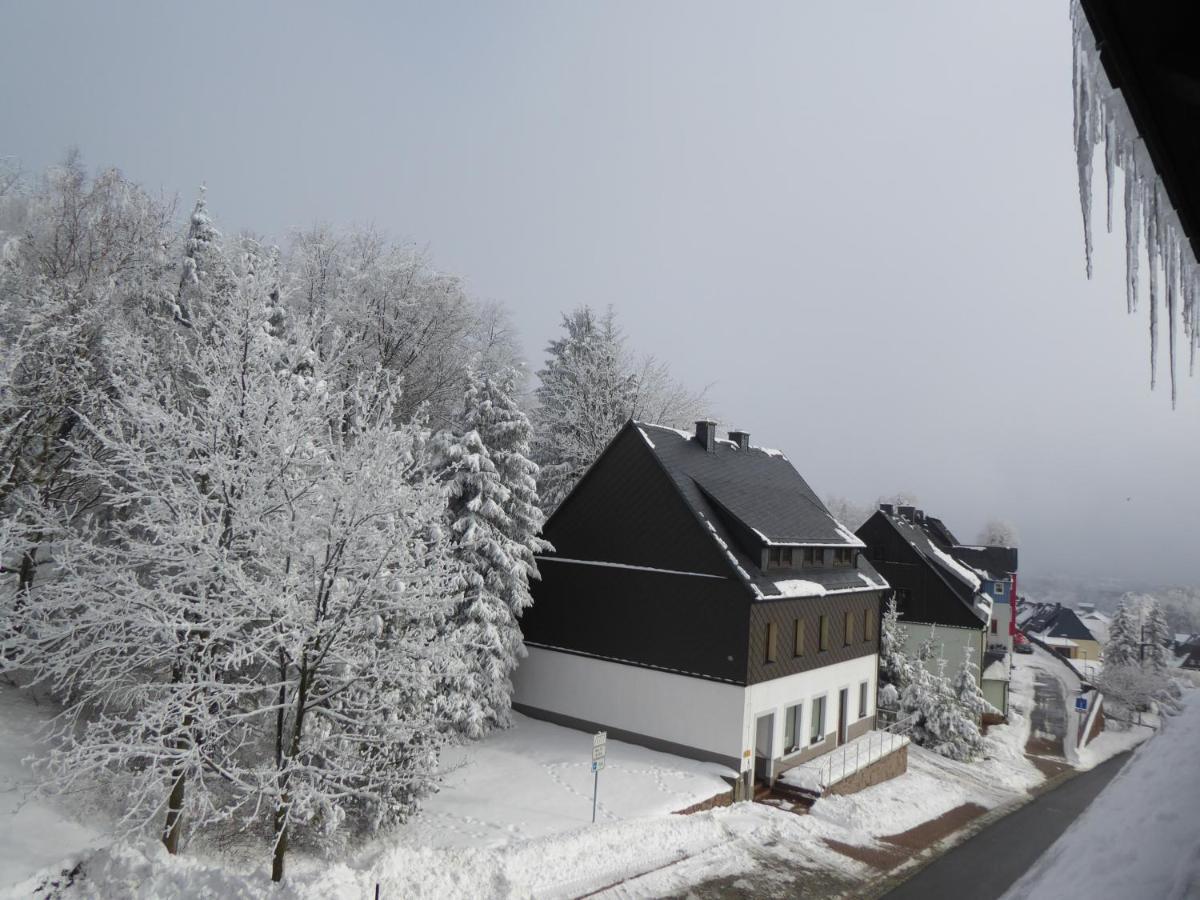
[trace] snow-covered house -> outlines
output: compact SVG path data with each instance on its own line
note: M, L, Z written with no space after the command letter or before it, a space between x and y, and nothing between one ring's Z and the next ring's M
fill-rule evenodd
M930 636L934 637L935 660L945 659L947 670L954 672L968 652L976 664L983 693L990 703L1007 716L1009 674L1011 666L1013 601L1017 566L1017 549L962 545L941 521L914 507L884 504L856 531L872 564L894 588L900 618L908 633L907 652L914 657Z
M1074 610L1057 603L1033 604L1028 615L1022 618L1022 630L1029 636L1037 639L1065 658L1095 663L1101 660L1102 645Z
M769 780L871 730L874 723L880 602L888 586L862 554L862 543L832 516L788 460L777 451L751 446L745 431L718 440L714 422L699 422L694 433L629 421L544 525L544 534L557 550L538 559L542 579L533 586L534 603L521 620L529 655L515 672L514 708L529 715L691 757L716 761Z

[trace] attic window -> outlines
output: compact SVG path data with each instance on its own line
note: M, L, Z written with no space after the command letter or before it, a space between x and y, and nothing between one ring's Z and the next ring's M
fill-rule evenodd
M789 547L772 547L768 549L768 568L791 568L793 565L793 548Z
M833 565L837 567L847 567L853 565L854 557L854 552L852 548L834 548L834 554Z
M807 566L822 566L824 563L824 553L823 548L807 547L803 549L803 563Z

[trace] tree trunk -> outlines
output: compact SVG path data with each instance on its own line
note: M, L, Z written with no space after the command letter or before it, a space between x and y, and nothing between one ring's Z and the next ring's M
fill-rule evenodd
M286 822L290 804L290 798L285 792L281 797L280 802L275 811L274 824L276 839L273 855L272 868L272 881L280 882L284 875L285 859L288 843L288 831Z
M168 800L167 816L163 836L163 842L169 854L177 855L182 823L182 815L185 786L184 773L179 769Z

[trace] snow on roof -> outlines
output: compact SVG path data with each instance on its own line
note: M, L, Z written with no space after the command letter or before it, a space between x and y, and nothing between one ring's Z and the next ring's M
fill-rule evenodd
M944 566L977 591L981 588L982 582L976 571L960 563L951 556L930 542L927 548Z
M1068 638L1056 637L1051 637L1039 635L1039 640L1048 645L1058 647L1078 647L1077 642Z
M999 659L992 662L985 667L981 674L981 680L1002 681L1009 681L1010 677L1005 659Z
M646 432L643 428L639 426L637 430L650 448L655 450L655 445Z

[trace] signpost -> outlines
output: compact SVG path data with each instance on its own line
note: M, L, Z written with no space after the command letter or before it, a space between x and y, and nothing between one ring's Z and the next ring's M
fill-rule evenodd
M607 733L603 731L595 734L593 738L592 761L591 763L594 779L592 822L595 823L598 792L598 773L605 765Z

